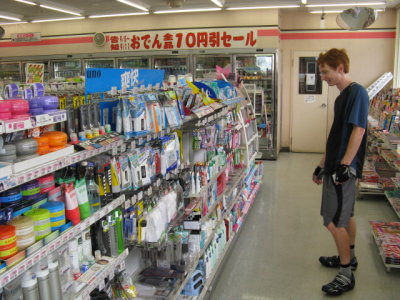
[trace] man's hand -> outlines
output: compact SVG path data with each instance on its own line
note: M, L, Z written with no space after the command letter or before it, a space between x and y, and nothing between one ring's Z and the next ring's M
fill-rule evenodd
M317 166L312 176L312 180L318 185L322 184L323 182L324 169L319 166Z
M351 176L350 168L349 165L341 164L336 167L334 175L334 180L336 184L341 184L349 180Z

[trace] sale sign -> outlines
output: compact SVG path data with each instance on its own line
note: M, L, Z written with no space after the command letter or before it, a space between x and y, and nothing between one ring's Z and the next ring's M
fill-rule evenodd
M107 35L111 51L124 51L163 50L197 49L240 48L255 47L257 43L257 30L241 28L234 29L215 29L189 30L182 31L174 30L155 31L149 32L117 33Z
M44 64L36 63L26 63L25 72L26 70L26 83L43 83L44 81Z

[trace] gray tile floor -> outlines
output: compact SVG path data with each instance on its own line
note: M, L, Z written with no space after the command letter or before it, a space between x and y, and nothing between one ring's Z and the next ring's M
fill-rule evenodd
M228 257L210 295L211 300L238 299L254 300L297 299L328 299L321 290L321 285L330 281L336 275L336 270L324 268L318 263L319 255L335 255L335 244L329 233L322 225L322 220L319 215L321 188L311 182L311 175L321 156L313 154L281 153L277 161L266 161L263 185L238 239ZM400 269L393 269L388 273L384 267L372 238L368 221L373 220L398 221L397 215L383 198L365 198L356 201L356 214L358 225L358 234L356 242L356 253L360 265L356 273L356 285L355 289L341 296L340 299L400 299Z

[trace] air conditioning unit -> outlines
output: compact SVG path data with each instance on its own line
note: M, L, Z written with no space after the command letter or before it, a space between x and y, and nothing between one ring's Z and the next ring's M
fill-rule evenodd
M166 0L167 3L170 8L179 8L183 6L183 4L187 1L185 0Z

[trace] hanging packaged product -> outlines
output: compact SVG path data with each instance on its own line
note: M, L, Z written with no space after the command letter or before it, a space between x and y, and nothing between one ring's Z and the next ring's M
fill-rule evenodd
M134 189L137 189L143 186L151 183L151 177L148 164L149 152L148 147L143 147L135 150L131 153L129 155L130 162L131 166L132 176L132 184Z
M125 249L124 241L123 222L123 217L122 210L120 209L115 209L112 214L115 221L115 227L116 237L117 243L118 255L122 253Z
M164 176L169 172L179 167L180 163L180 149L179 140L177 135L174 131L171 135L162 137L160 138L162 146L161 147L161 174Z
M127 154L123 154L119 156L119 161L121 172L120 170L121 188L121 192L129 191L132 187L132 178L131 180L132 175L131 171L129 158Z
M38 180L40 188L40 193L43 194L48 193L50 190L54 189L55 185L54 175L52 174L51 174L38 178Z
M120 166L119 162L114 155L111 159L110 163L112 180L112 192L114 196L114 197L118 197L120 195L121 189L120 180L121 182L120 175Z
M99 193L99 188L96 182L94 171L94 167L93 163L88 163L86 175L87 183L86 181L86 186L91 213L93 214L101 208L100 198Z
M80 221L80 214L78 205L78 201L76 196L76 192L73 184L72 182L70 183L65 183L64 182L63 187L65 194L65 204L66 218L71 221L74 225L78 224Z

